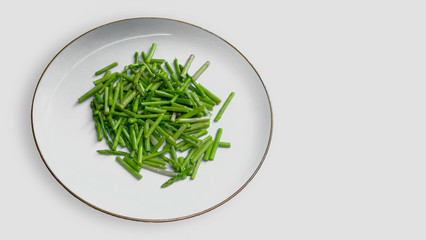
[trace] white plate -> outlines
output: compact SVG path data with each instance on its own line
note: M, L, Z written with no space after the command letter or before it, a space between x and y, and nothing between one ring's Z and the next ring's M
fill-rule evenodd
M267 153L272 133L272 112L268 95L259 75L245 57L229 43L216 35L199 27L175 20L156 18L138 18L113 22L94 29L78 37L60 51L49 64L41 76L34 95L32 110L32 123L34 138L42 159L54 177L73 195L90 206L109 214L131 220L157 222L178 220L196 216L214 209L230 199L243 189L258 171ZM236 94L219 123L212 122L209 132L213 137L219 127L223 128L222 140L232 142L232 148L219 148L214 161L202 162L195 180L180 181L164 189L159 187L169 178L142 169L143 180L137 181L116 162L113 156L100 155L95 150L107 148L107 144L96 141L96 133L88 101L78 105L77 99L93 86L94 72L99 69L115 61L119 63L114 72L133 62L135 52L148 51L152 43L157 43L157 49L154 58L163 58L171 62L175 57L183 64L191 53L196 56L188 73L193 74L207 59L211 62L210 66L198 80L223 100L221 105L214 108L213 117L232 90Z

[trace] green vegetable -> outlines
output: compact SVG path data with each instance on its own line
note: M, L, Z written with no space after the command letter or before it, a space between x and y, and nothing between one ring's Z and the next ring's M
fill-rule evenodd
M231 101L233 97L235 94L234 92L230 92L232 93L230 94L221 108L218 113L214 120L215 122L219 121L227 107Z
M213 145L209 158L210 160L214 160L214 159L217 149L219 145L220 140L222 133L223 129L221 128L220 127L217 131L215 139Z
M109 70L118 65L118 63L116 62L113 63L95 72L95 74L96 76L101 74Z
M220 98L215 95L203 86L196 82L211 64L207 60L192 76L188 73L195 56L191 53L184 66L180 65L176 58L173 62L173 68L164 58L153 58L157 47L154 42L147 54L135 52L133 56L134 62L124 67L122 71L114 72L110 70L119 64L115 62L95 72L95 75L105 74L93 82L95 86L77 100L81 103L93 96L91 107L98 141L105 141L109 149L98 150L99 154L116 156L116 161L136 178L141 180L142 176L139 172L147 170L171 177L161 187L167 187L177 181L185 179L189 176L194 180L203 158L207 160L215 155L218 147L231 147L229 142L220 142L221 127L214 140L208 133L213 108L221 102ZM220 118L234 93L225 102L216 118ZM203 139L199 138L206 135Z
M90 90L78 99L78 103L79 101L80 103L84 101L96 93L101 89L104 87L102 86L104 85L100 84L98 85L97 85Z
M136 178L138 179L138 180L142 178L142 175L141 175L127 163L122 159L120 157L116 157L116 161L121 165Z
M230 148L231 147L231 143L229 142L219 142L219 145L217 146L225 148Z

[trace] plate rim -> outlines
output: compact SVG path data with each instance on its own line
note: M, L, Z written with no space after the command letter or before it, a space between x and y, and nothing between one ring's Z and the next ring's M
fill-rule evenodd
M127 18L114 21L104 24L87 31L75 38L67 44L52 58L43 71L38 81L34 91L31 107L31 126L33 138L38 152L44 164L51 174L61 186L65 188L68 192L76 198L90 207L94 208L94 209L109 215L123 219L140 222L146 222L159 223L179 221L195 217L211 211L212 210L217 208L230 200L243 190L254 177L260 169L264 161L265 160L271 144L273 131L273 115L272 106L269 94L261 77L253 65L236 47L218 35L197 25L180 20L161 17L136 17L132 18ZM34 120L33 116L34 108L34 101L40 83L46 71L54 60L70 45L85 35L102 27L120 22L132 20L145 20L143 19L164 20L186 24L204 31L220 39L237 51L247 62L255 72L259 79L265 91L269 106L271 117L269 137L266 149L259 164L253 173L243 185L238 190L222 201L204 210L184 216L164 219L153 219L135 218L114 213L96 206L85 200L72 191L63 183L58 178L48 165L39 147L35 133L34 126Z

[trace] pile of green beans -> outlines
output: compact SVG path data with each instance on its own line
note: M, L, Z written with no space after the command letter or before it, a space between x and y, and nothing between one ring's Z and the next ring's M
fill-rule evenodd
M142 179L141 168L172 177L160 187L166 187L177 181L188 178L194 179L202 160L214 160L217 148L228 148L232 145L228 142L221 142L222 128L218 129L214 138L208 134L213 107L221 103L222 100L197 81L210 64L209 60L191 76L188 71L195 57L192 53L184 65L179 64L176 58L173 62L173 68L166 60L153 58L157 45L153 43L148 54L136 52L134 56L134 63L126 66L121 72L110 72L119 63L115 62L95 72L96 76L103 75L93 82L95 86L78 99L80 103L92 97L91 105L98 141L105 140L110 149L98 150L100 154L116 156L115 160L137 179ZM231 92L214 119L215 122L219 121L235 93Z

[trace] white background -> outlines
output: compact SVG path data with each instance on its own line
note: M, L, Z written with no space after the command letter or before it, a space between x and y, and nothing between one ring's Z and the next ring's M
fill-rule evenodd
M253 239L263 237L277 239L426 239L426 205L426 153L425 149L426 139L426 70L426 5L421 1L302 1L107 1L41 1L10 1L2 3L0 58L2 73L0 100L2 104L0 121L2 162L0 169L0 239L7 239L212 239ZM90 208L72 196L52 177L43 163L34 145L30 121L30 107L34 89L43 70L56 53L77 36L102 24L126 18L146 16L165 17L189 22L213 32L227 40L243 53L259 72L270 94L274 115L274 131L271 149L261 169L252 182L231 201L209 213L184 221L160 224L139 223L113 217Z

